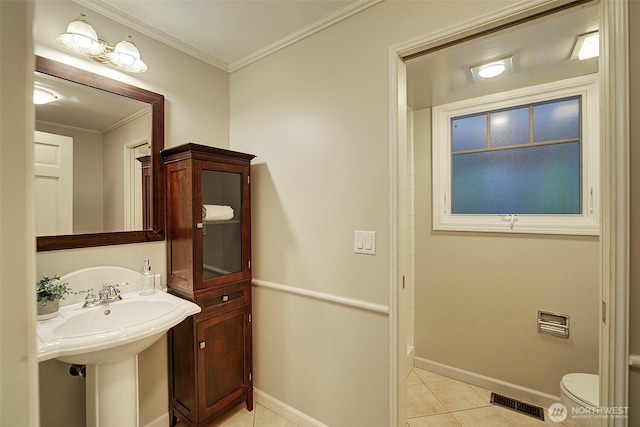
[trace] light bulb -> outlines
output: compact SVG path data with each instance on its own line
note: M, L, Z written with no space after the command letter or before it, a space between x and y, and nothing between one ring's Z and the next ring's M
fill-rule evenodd
M80 14L80 16L70 23L67 28L67 32L59 35L57 39L60 43L69 49L77 53L85 55L99 55L104 53L104 48L98 40L98 37L96 32L90 24L86 21L86 17L84 14Z
M483 67L478 71L478 75L483 78L492 78L497 76L503 73L507 67L501 62L499 63L495 63L489 64Z
M118 53L118 60L119 64L126 67L126 66L130 66L134 64L136 58L130 55L122 53Z
M583 60L593 58L599 56L599 32L589 36L585 38L581 48L578 54L579 60Z
M127 35L127 37L116 45L113 52L107 53L107 60L113 65L126 71L139 73L147 70L147 66L140 58L140 54L130 35Z

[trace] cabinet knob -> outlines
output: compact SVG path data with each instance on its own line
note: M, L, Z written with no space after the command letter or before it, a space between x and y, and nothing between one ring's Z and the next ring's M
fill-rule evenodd
M200 349L204 349L206 346L206 342L203 341L199 343L199 347Z
M223 295L221 298L221 299L223 302L227 302L229 300L229 296L227 295Z
M199 229L203 229L203 223L196 223L196 228Z

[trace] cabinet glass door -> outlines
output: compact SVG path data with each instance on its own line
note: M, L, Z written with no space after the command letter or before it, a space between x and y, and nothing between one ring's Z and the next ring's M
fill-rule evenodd
M241 272L243 271L242 246L242 173L207 170L202 169L202 244L203 280L206 280Z

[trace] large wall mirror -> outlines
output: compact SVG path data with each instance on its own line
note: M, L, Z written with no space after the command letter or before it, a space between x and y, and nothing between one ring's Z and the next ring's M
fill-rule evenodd
M164 146L164 96L156 93L82 70L36 55L35 87L54 94L57 98L54 102L36 106L36 131L34 135L37 251L43 251L144 242L164 240L164 168L160 152Z

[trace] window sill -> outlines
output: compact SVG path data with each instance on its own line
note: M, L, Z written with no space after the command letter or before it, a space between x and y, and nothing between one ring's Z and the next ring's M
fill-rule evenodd
M433 230L440 231L471 232L521 234L519 233L532 234L600 236L600 229L598 221L593 216L571 215L564 216L510 215L443 215L434 217Z

